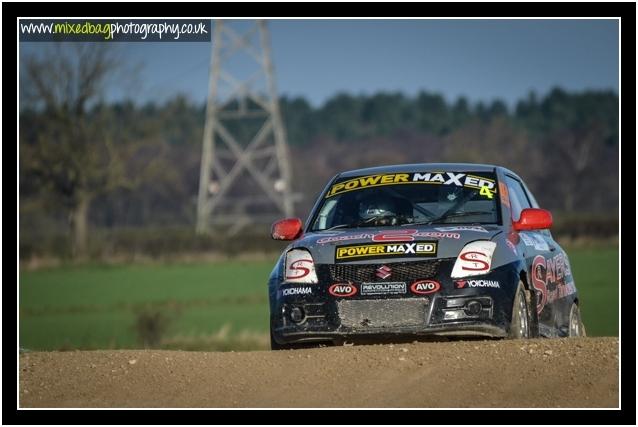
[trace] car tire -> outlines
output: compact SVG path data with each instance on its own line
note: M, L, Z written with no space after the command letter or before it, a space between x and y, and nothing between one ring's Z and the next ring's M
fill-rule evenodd
M575 302L571 305L569 314L568 335L570 337L585 337L586 335L585 327L583 323L581 318L579 306Z
M531 337L531 319L528 300L523 282L519 281L512 308L512 314L508 336L511 339L527 339Z

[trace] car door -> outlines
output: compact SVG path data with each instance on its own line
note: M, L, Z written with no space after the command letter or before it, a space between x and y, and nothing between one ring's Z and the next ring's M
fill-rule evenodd
M556 311L550 300L550 296L555 290L550 288L553 284L548 282L548 266L550 272L553 271L553 256L557 246L553 241L549 230L531 230L529 231L520 231L519 236L521 243L522 254L525 260L532 288L535 292L540 334L544 336L556 336ZM522 210L528 208L538 208L536 200L528 194L523 183L515 176L506 174L505 178L510 200L512 220L518 221Z

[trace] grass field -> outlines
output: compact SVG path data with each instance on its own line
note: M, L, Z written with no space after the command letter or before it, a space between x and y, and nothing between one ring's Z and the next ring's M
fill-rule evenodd
M238 261L203 264L132 265L65 267L21 272L19 281L20 347L32 350L119 348L139 348L145 345L179 349L237 350L268 348L268 306L266 280L274 264L274 260L266 262L252 262ZM576 283L580 293L583 317L589 336L613 336L618 334L618 248L613 248L568 249Z

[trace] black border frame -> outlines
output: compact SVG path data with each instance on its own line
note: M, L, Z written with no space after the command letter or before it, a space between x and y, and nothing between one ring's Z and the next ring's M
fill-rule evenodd
M3 79L5 94L3 98L4 114L4 140L10 143L3 145L5 177L3 185L5 201L12 200L18 185L9 176L17 177L17 164L14 160L12 141L16 141L13 88L17 78L17 70L9 65L16 56L16 32L15 19L19 16L81 17L99 15L98 10L109 16L230 16L325 17L331 15L342 17L456 17L615 17L621 17L621 104L621 131L622 149L621 164L627 173L635 171L636 163L627 153L635 153L636 81L636 3L379 3L346 5L334 3L142 3L85 3L3 3L3 46L5 61ZM185 413L177 410L151 411L98 410L92 411L56 410L15 410L17 392L13 378L16 371L15 346L16 315L14 311L16 290L9 266L5 264L4 308L3 313L4 372L2 421L6 424L80 424L96 422L103 424L133 423L146 424L216 424L291 424L345 422L356 424L419 424L435 422L439 424L557 424L636 424L635 399L635 299L636 285L633 270L627 263L635 259L634 223L635 187L624 180L631 190L623 193L621 204L625 219L622 235L621 255L626 264L619 279L622 287L621 410L508 410L388 411L315 411L310 418L303 412L284 412L280 410L228 411L224 414L199 411ZM6 236L16 226L12 216L5 212L4 221ZM5 254L14 252L9 249L8 238L3 243ZM352 418L345 418L346 412L351 412Z

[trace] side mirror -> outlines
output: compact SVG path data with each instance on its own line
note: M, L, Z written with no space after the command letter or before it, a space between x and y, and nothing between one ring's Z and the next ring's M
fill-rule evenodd
M552 225L553 222L551 213L545 209L527 208L522 210L520 217L518 221L513 222L513 227L515 231L536 230L549 229Z
M272 225L271 234L272 239L279 240L294 240L298 238L302 232L302 221L298 218L286 218L288 219L283 219L276 222Z

